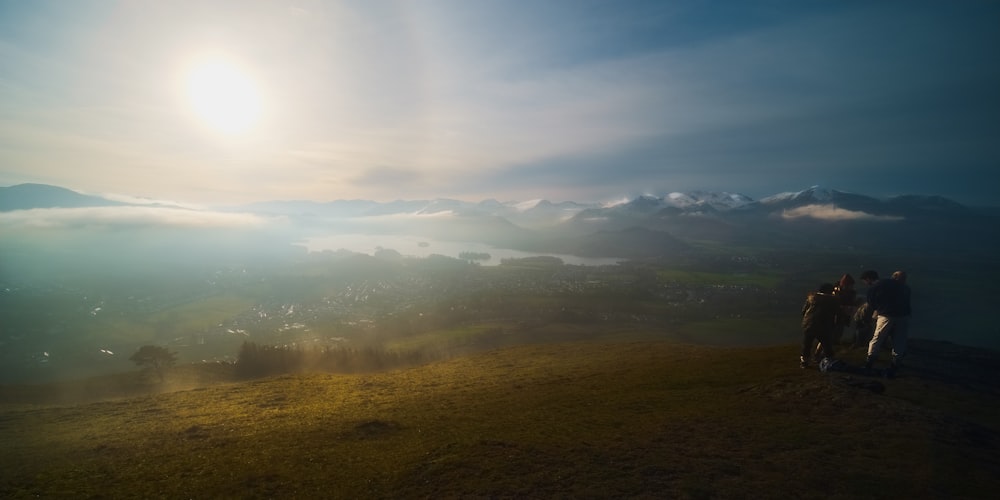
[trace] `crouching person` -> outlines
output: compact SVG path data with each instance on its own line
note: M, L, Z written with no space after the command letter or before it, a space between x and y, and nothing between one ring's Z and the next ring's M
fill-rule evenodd
M818 341L822 347L822 357L832 358L834 355L832 337L834 330L838 323L838 319L841 309L840 300L833 294L834 286L829 283L824 283L814 292L809 293L802 309L802 328L803 334L802 347L800 355L800 367L805 368L809 367L809 357L812 350L813 343Z
M863 302L856 310L853 316L853 320L855 327L854 339L850 349L862 348L867 349L869 343L872 338L874 329L874 323L873 312L867 302Z

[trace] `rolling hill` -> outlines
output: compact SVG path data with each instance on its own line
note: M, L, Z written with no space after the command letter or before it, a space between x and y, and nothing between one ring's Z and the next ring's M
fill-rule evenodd
M9 498L45 497L434 498L456 497L831 498L990 498L1000 484L1000 414L997 353L944 343L916 341L908 368L893 380L798 369L793 346L725 348L658 342L579 342L517 346L399 371L350 375L311 373L240 382L227 380L168 393L147 385L149 393L75 405L16 402L16 388L2 388L6 403L0 406L0 436L5 444L0 460L0 495ZM57 386L35 387L33 393L60 397Z

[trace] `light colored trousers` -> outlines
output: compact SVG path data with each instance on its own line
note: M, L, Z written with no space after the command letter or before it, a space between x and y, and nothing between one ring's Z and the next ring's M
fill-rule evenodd
M892 317L879 315L877 318L874 333L868 348L868 359L872 361L876 359L883 343L887 336L892 338L892 363L897 363L905 356L907 349L909 322L909 316Z

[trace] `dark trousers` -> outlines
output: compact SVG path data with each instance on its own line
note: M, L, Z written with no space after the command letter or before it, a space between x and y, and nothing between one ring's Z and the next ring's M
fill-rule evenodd
M867 347L873 336L873 330L872 325L864 325L864 326L856 328L855 337L852 343L852 347Z
M832 337L832 332L828 329L824 330L804 330L801 355L805 359L809 359L812 353L813 345L814 341L818 341L822 347L822 352L824 357L834 357Z

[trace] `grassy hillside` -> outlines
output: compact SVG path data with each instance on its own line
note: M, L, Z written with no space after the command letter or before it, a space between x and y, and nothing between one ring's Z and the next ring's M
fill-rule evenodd
M434 498L449 497L864 498L992 497L1000 486L1000 387L995 353L940 343L915 342L910 368L891 380L798 369L795 346L726 348L659 342L571 342L516 346L390 373L355 375L305 374L242 382L208 383L226 377L220 372L186 376L190 389L71 405L25 404L26 394L8 386L0 412L0 496L7 498L50 497L97 498ZM33 392L38 398L54 389L38 387ZM845 359L857 361L857 353L845 353Z

